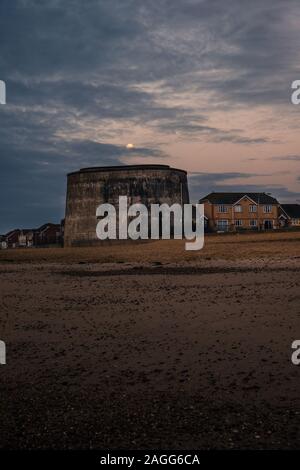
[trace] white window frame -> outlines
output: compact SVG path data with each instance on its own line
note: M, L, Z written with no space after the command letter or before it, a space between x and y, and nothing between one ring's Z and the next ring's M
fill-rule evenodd
M257 211L257 205L254 204L250 204L249 207L249 212L252 213L256 213Z
M229 220L227 219L218 219L216 222L218 230L223 230L221 229L225 227L228 228L229 222ZM222 224L220 223L221 221L222 223Z
M219 205L218 206L218 213L228 213L228 206L224 205L225 204L221 204Z
M268 205L264 205L264 213L272 213L273 207L273 205L269 204Z
M300 218L292 218L292 225L300 225Z
M234 208L234 212L239 213L243 212L242 211L242 207L239 203L238 205L235 205Z
M257 227L257 219L250 219L249 222L249 226L252 227Z
M236 227L240 227L243 226L243 220L241 219L236 219L235 221L235 225Z

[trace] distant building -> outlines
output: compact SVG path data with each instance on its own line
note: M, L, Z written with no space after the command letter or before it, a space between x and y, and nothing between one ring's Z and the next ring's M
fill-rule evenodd
M7 244L6 240L5 235L0 235L0 249L5 249L7 248Z
M18 240L18 247L29 247L33 246L34 242L34 237L35 229L21 229L19 233Z
M280 225L283 227L300 227L300 204L281 204L280 207L280 213L279 217Z
M61 225L59 224L47 223L42 225L42 226L35 230L34 239L34 245L37 246L46 245L61 244L62 242L62 238Z
M199 202L204 204L204 212L207 219L207 226L209 231L219 231L221 232L247 230L270 230L280 228L279 219L279 202L274 198L268 194L264 193L256 193L218 192L213 192L202 198Z
M0 244L1 249L10 248L21 248L45 246L56 245L63 245L63 224L47 223L36 229L16 229L12 230L6 234L1 236L0 240L1 246Z
M16 229L12 230L5 235L4 236L7 247L8 248L14 248L18 247L20 230L19 229Z

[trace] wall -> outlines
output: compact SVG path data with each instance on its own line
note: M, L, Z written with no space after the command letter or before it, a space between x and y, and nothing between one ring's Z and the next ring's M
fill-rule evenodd
M141 166L118 167L106 170L105 168L83 170L68 175L64 242L65 246L98 244L99 242L96 236L96 228L97 222L96 209L100 204L108 202L117 206L120 195L127 195L129 204L140 202L148 206L152 203L166 203L170 205L174 203L188 203L189 199L186 172L165 166Z

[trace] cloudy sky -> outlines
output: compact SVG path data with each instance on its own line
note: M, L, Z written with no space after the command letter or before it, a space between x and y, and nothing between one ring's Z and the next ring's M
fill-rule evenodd
M291 83L300 77L300 0L88 0L0 0L0 78L7 84L7 105L0 105L0 185L1 195L0 234L14 227L32 227L48 221L58 222L64 213L66 173L86 166L139 163L164 163L188 170L191 198L195 201L212 190L262 190L271 193L283 202L300 201L300 106L291 105ZM125 148L128 143L135 144L132 149Z

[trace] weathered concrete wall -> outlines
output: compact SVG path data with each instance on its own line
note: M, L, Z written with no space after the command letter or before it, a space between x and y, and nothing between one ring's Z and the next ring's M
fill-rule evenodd
M97 223L96 210L100 204L107 202L118 206L119 196L128 196L128 204L142 203L148 206L153 203L166 203L170 205L174 203L184 204L189 202L187 176L185 171L172 168L166 165L135 165L131 166L89 168L68 174L64 242L65 246L87 245L100 243L96 236L96 227Z

